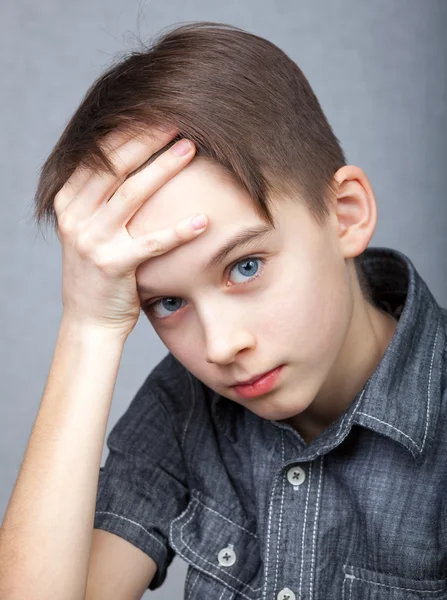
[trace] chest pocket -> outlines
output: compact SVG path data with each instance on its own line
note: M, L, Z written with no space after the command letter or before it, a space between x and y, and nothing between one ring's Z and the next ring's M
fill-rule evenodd
M343 583L343 591L342 596L343 600L420 600L424 599L431 600L447 600L447 578L439 579L413 579L390 575L350 565L344 565L345 576Z
M253 526L238 512L224 508L215 500L193 489L190 501L185 511L170 524L170 543L176 553L184 559L189 565L185 586L185 600L261 600L263 570L257 536Z

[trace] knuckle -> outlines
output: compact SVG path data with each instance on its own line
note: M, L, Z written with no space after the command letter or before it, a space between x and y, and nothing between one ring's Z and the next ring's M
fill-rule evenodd
M185 228L185 224L178 224L173 227L174 239L174 243L180 243L186 241L191 237L192 231L187 225Z
M133 172L132 166L122 160L114 160L116 161L112 161L113 167L116 174L119 179L124 180Z
M117 274L117 266L115 254L111 251L110 247L104 246L100 246L87 241L84 246L84 250L87 254L88 259L99 271L108 276L112 276Z
M158 254L162 252L162 245L160 241L152 238L147 241L146 247L149 252L153 254Z
M74 176L72 178L68 179L58 191L54 196L53 205L56 210L61 212L72 201L76 194L76 189L72 180Z
M74 229L74 224L73 219L68 212L63 212L58 215L57 220L58 224L58 228L61 234L66 234L71 233Z
M95 250L92 256L92 259L96 267L106 274L109 275L115 274L116 265L111 255L107 252L103 250Z
M61 189L56 195L55 195L53 203L54 208L57 214L61 212L64 205L66 204L67 200Z
M118 127L116 127L107 133L99 140L98 144L102 151L105 153L113 152L117 148L118 144L122 143L126 140L128 136L127 132L123 131Z
M67 232L60 228L59 224L57 224L56 230L56 234L60 243L64 243L66 238Z
M196 230L192 227L191 222L191 217L188 218L180 222L175 226L175 230L179 238L183 240L188 240L196 236Z
M88 231L84 230L77 235L76 242L76 249L79 255L83 258L93 258L96 262L97 253L92 242L91 236L89 235Z
M67 180L57 192L54 199L56 203L57 202L66 201L70 200L73 193L72 185L70 181L71 180Z
M130 205L134 204L137 200L139 195L137 191L138 190L133 189L129 187L122 187L119 194L119 197L122 202L128 205Z
M136 167L134 155L131 153L125 151L126 145L125 143L124 146L120 148L116 148L112 150L109 156L110 161L113 167L114 172L116 176L120 179L125 180L129 175L133 173Z

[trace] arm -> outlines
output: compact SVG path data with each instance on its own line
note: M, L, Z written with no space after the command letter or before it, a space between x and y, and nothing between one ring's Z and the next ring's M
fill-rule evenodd
M80 327L63 319L60 328L48 380L20 472L3 521L0 539L0 597L4 600L21 600L31 597L35 600L48 600L49 590L53 598L75 600L85 599L99 469L109 412L124 342L105 329Z
M49 376L21 469L6 512L0 535L0 596L2 600L48 600L49 596L58 600L84 600L87 586L100 462L112 397L125 340L136 324L140 313L140 302L136 282L136 269L142 263L196 238L207 226L195 230L189 218L171 227L132 238L125 226L129 219L154 192L183 168L193 157L194 147L191 143L187 154L177 153L178 143L132 177L127 177L154 153L164 147L176 131L158 131L158 135L137 136L111 131L106 149L116 174L93 173L79 166L57 194L54 203L58 224L57 233L62 246L62 295L64 310ZM154 575L153 562L145 560L142 566L144 581ZM98 194L95 198L87 184L93 180ZM107 197L116 184L117 189L105 204L100 192ZM121 543L118 550L130 556ZM110 551L118 546L106 543ZM98 581L94 573L91 582Z

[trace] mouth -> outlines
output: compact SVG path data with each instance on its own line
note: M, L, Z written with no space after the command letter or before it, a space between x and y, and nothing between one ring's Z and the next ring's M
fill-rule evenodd
M249 385L268 375L274 371L276 369L280 367L276 367L272 369L254 376L251 378L243 381L237 382L231 386L229 387L234 387L238 386Z
M234 385L230 387L241 397L246 398L252 398L266 394L275 388L279 380L284 365L281 365L268 372L247 380L251 383L244 383Z

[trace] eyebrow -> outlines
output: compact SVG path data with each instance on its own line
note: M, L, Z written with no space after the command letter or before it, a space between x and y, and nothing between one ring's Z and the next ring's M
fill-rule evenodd
M205 267L206 270L213 268L221 264L230 253L237 248L241 248L246 246L256 240L260 240L272 232L274 228L270 225L261 225L247 228L240 231L235 235L229 238L221 245L208 262ZM155 289L151 287L138 284L137 285L138 292L157 293Z

